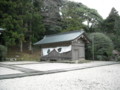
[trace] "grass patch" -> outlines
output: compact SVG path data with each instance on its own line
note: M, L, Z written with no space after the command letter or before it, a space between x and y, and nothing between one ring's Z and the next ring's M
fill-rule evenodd
M23 60L28 61L36 61L40 60L40 55L36 53L37 54L31 54L25 53L21 53L19 58L18 59L18 60L22 60L25 61Z
M24 52L20 53L22 52L10 52L12 53L8 53L7 57L7 61L40 61L40 53L38 52L33 52L32 54Z
M33 54L23 53L18 53L20 52L10 55L7 56L7 59L11 61L39 61L40 59L40 55L37 53Z

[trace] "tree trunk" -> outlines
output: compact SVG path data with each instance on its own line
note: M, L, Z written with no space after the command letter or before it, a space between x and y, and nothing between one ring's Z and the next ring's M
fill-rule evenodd
M88 29L89 32L90 21L88 19L87 23Z
M32 42L31 40L32 36L31 38L32 30L32 22L30 20L30 29L29 42L29 50L31 54L32 52Z
M30 39L29 44L29 50L31 54L32 52L32 43Z
M23 52L23 42L24 41L20 40L20 52Z

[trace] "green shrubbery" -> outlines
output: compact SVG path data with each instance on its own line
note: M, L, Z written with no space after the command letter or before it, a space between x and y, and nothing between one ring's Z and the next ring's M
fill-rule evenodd
M0 46L0 61L6 60L5 59L7 52L7 48L5 46L1 45Z
M88 45L86 51L86 55L87 59L92 59L93 57L93 51L94 53L94 59L97 60L110 60L111 56L112 56L113 46L112 40L104 34L102 33L91 33L89 36L89 37L92 42L92 43ZM94 50L93 48L94 46Z

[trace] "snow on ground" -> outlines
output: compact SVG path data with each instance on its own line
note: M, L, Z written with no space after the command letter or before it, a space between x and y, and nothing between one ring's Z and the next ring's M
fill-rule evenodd
M22 73L22 72L15 70L10 69L2 67L0 67L0 75L12 74L21 73Z
M120 90L120 64L116 64L114 65L104 66L102 67L98 67L87 69L72 71L60 73L51 74L38 76L34 76L19 78L12 79L0 80L0 90Z

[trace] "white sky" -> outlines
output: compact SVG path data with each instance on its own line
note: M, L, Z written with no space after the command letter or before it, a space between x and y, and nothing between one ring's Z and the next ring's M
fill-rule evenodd
M120 16L120 0L72 0L70 1L80 2L89 7L90 8L96 9L101 16L105 19L109 14L113 6L119 13Z

